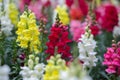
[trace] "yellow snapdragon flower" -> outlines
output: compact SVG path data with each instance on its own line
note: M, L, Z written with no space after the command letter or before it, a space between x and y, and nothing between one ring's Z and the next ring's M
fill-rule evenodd
M40 32L39 33L38 28L36 24L36 21L34 13L33 13L30 11L26 12L26 10L20 17L20 22L19 20L17 27L18 27L18 31L17 29L16 33L18 36L16 41L19 42L19 46L22 48L29 48L32 53L34 51L36 53L40 52L39 48L40 42L39 38Z
M51 60L48 60L48 64L47 64L45 69L45 73L43 77L43 80L60 80L60 75L59 77L60 73L61 70L66 70L67 68L66 64L65 66L65 61L60 58L61 56L59 54L54 57L53 56L49 59Z
M14 3L10 3L8 8L9 16L10 19L13 25L14 24L16 27L18 22L18 17L19 13L17 8L15 4Z
M55 10L59 16L60 19L63 24L65 25L69 24L69 16L67 12L67 8L64 6L59 6L59 4Z

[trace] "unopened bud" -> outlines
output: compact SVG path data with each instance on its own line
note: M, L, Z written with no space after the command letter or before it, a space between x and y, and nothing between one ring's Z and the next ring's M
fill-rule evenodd
M36 57L33 55L29 55L29 59L34 59Z
M36 57L35 60L35 64L38 64L39 62L39 57Z
M28 67L31 69L33 69L34 65L34 63L32 59L29 59L28 62Z

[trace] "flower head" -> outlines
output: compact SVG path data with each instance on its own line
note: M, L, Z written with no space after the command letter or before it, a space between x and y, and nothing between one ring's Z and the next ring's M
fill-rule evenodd
M60 72L60 80L92 80L90 76L87 74L86 69L85 71L79 61L75 60L70 64L68 69Z
M9 17L13 25L14 24L16 26L17 26L18 18L18 14L19 14L15 4L14 3L10 3L9 6L9 10L8 8L9 12Z
M116 7L110 4L106 4L106 5L99 7L96 9L96 17L98 22L101 26L102 29L108 31L108 32L112 32L114 27L117 25L118 25L118 15Z
M31 52L32 51L33 53L33 50L36 54L37 53L40 51L39 48L40 43L39 36L40 34L37 27L34 13L33 13L30 11L26 12L26 10L20 17L20 21L18 23L18 30L16 32L17 36L18 34L17 41L18 43L19 41L19 46L22 48L29 48Z
M55 10L55 14L57 14L58 14L61 21L64 25L70 24L69 23L69 15L68 15L66 6L60 6L58 5ZM56 16L57 15L55 15L55 16Z
M47 54L49 54L49 56L53 56L55 51L55 47L57 47L57 53L63 55L61 57L64 59L71 59L72 55L71 57L70 48L71 47L67 44L71 42L71 41L68 37L68 27L63 25L64 24L59 23L59 21L56 21L56 23L52 25L50 32L51 30L51 32L49 36L48 35L49 42L46 43L46 44L48 48L46 51Z
M61 57L58 53L55 57L51 56L51 57L47 62L49 63L46 65L45 72L43 79L46 80L60 80L60 75L59 77L60 73L61 70L66 70L67 68L65 64L65 61L61 59Z
M107 48L107 52L104 54L104 58L103 65L106 65L107 67L107 69L105 71L110 74L113 74L114 73L119 75L119 71L120 67L119 69L120 65L120 62L119 64L120 60L120 46L118 41L118 44L113 43L112 46L113 47Z
M89 67L96 66L97 59L95 55L96 55L96 52L94 50L96 47L96 42L93 38L93 34L92 36L91 31L88 27L86 27L86 31L85 34L83 34L79 40L81 41L79 43L78 41L79 54L80 52L79 57L79 58L82 62L83 60L83 66L85 67Z
M22 74L23 80L41 80L43 76L44 70L45 65L43 63L39 63L39 58L34 55L29 55L29 58L27 66L21 67L22 71L21 69L20 74L21 76Z

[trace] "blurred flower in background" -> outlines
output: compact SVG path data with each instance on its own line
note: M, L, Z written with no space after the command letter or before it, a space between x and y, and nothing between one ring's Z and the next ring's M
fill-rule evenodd
M0 66L0 80L9 80L9 77L10 69L8 65L2 65L4 66Z
M116 7L114 5L107 3L108 4L103 4L103 5L97 8L96 9L96 18L98 22L101 26L102 29L108 31L108 32L112 32L114 27L117 25L118 25L118 13Z
M1 26L1 31L7 36L13 35L12 34L11 32L13 28L13 25L9 17L9 10L8 12L9 6L9 0L3 0L3 2L0 2L1 6L0 4L1 9L0 10L1 10L0 13L0 26L1 24L0 28Z
M87 70L84 70L80 62L76 59L71 63L70 63L68 67L70 67L68 69L60 72L60 80L92 80L92 79L88 74L86 71Z
M74 20L72 20L70 24L70 31L73 37L73 40L78 42L80 40L78 40L81 36L81 35L85 33L85 25L87 25L83 23L83 25L80 21Z

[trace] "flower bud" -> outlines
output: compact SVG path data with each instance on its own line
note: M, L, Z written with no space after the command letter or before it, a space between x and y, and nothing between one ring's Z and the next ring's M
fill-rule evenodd
M49 31L45 30L44 33L47 34L48 32Z
M57 62L58 65L61 65L63 61L62 59L58 59Z
M39 62L39 57L36 57L35 60L35 61L36 66Z
M59 54L58 54L56 55L56 59L58 59L62 56Z
M34 59L36 57L33 55L29 55L29 59Z
M28 67L31 69L33 69L34 65L34 63L32 59L29 59L28 62Z

